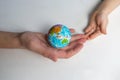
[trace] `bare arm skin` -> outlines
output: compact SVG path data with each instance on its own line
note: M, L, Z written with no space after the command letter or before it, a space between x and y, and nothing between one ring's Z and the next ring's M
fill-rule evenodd
M58 58L69 58L76 54L77 53L82 49L83 45L83 43L87 40L84 37L84 35L80 34L73 35L70 43L67 47L60 49L54 48L49 45L47 41L47 35L39 32L25 32L21 33L5 32L0 32L0 48L22 48L27 49L40 54L54 61L57 61ZM70 30L73 34L75 31L74 29L70 29Z
M98 11L100 11L104 13L109 14L117 7L120 5L120 0L103 0L102 4L99 6Z
M6 32L0 31L0 48L22 48L22 46L20 42L19 35L20 37L20 33L18 33Z

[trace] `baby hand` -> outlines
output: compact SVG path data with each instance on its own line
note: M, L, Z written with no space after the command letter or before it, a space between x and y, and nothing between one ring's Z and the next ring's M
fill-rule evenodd
M89 41L89 39L93 39L97 37L102 34L106 34L106 29L108 21L108 15L104 13L103 13L100 11L95 11L91 17L90 20L89 24L85 30L85 33L88 39Z

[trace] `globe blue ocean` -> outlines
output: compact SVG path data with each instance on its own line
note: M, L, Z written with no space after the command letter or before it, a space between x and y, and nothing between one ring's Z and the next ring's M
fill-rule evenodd
M67 29L69 28L64 25L58 24L59 25L54 25L49 31L48 36L48 40L51 46L53 46L55 48L63 48L69 44L70 42L71 37L71 33L69 29Z

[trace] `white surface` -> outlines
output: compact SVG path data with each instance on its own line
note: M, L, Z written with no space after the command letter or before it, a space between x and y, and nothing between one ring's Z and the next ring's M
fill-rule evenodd
M120 80L120 35L119 37L120 31L120 7L117 8L117 9L113 11L113 13L109 16L108 33L106 36L101 36L92 41L87 42L82 50L76 55L69 59L65 60L60 60L57 62L53 62L50 60L32 52L26 50L14 49L0 49L0 80ZM81 33L84 28L86 27L88 19L89 14L98 3L99 0L46 0L0 0L0 30L9 31L19 32L24 31L34 31L47 32L49 28L53 25L57 23L61 23L74 28L78 31L77 32Z

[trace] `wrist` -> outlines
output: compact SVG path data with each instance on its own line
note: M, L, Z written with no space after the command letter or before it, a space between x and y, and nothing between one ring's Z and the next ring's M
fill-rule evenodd
M109 15L116 7L120 5L120 0L103 0L103 1L97 9L99 13L100 12L104 14Z
M21 38L22 33L14 33L16 34L12 34L14 35L13 39L12 43L13 41L13 48L22 48L20 49L24 48L21 42L20 36Z
M14 39L14 43L18 49L19 48L24 49L25 48L22 43L21 37L23 33L16 33Z
M22 48L22 46L20 40L20 33L8 32L6 32L0 31L0 48Z
M94 12L96 15L97 16L102 15L103 16L107 16L108 18L109 13L107 11L101 10L97 10Z

